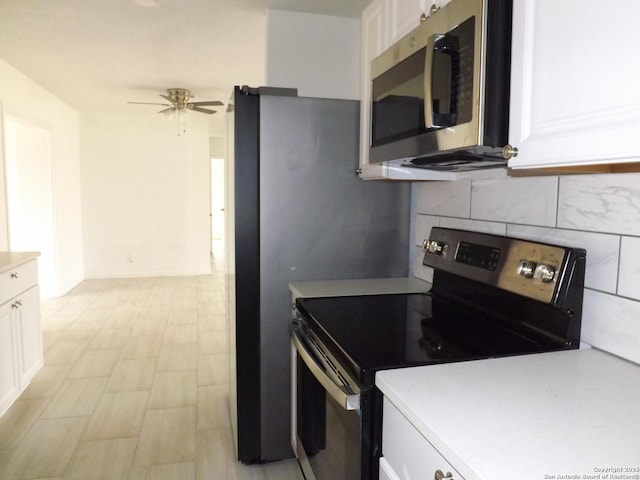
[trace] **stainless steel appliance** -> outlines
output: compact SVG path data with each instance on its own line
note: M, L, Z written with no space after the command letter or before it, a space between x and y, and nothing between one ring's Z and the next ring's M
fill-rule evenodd
M382 397L374 385L376 371L385 369L579 348L584 272L586 253L582 249L562 247L504 237L452 229L434 228L425 244L424 264L434 268L433 286L428 293L297 299L296 306L299 314L291 325L292 361L296 380L294 388L296 411L293 442L306 480L378 480L378 460L381 455Z
M439 10L435 11L414 30L374 60L371 65L372 88L369 162L448 171L461 171L506 166L506 161L515 152L508 144L512 0L453 0Z
M228 135L233 140L229 157L229 196L227 204L230 237L226 242L230 287L229 291L231 388L231 415L239 460L248 463L269 461L293 456L290 441L290 364L288 326L291 308L288 286L289 281L407 276L409 244L410 185L381 182L362 182L353 174L358 162L359 103L355 101L296 97L296 90L286 89L235 87L228 118Z

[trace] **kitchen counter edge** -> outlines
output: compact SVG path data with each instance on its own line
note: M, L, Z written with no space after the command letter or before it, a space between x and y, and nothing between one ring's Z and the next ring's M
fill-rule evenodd
M4 273L14 268L24 264L30 261L35 259L40 256L40 252L14 252L0 251L0 274Z
M430 290L432 284L416 277L398 277L396 278L379 278L311 281L294 281L289 283L289 289L295 298L323 297L346 296L390 294L403 293L424 293Z

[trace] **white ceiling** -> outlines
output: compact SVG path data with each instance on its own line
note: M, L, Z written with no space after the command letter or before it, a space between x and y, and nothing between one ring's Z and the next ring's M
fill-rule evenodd
M369 0L0 0L0 57L80 112L131 112L135 109L154 109L156 106L130 105L126 101L163 102L157 95L172 87L191 89L197 100L219 99L226 103L233 86L237 84L257 85L263 83L267 8L350 17L358 17Z

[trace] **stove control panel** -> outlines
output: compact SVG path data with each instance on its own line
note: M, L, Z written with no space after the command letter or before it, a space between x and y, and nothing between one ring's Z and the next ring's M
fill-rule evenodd
M495 271L498 266L501 254L501 248L470 243L462 240L458 245L455 256L455 261L476 267L486 269L490 271Z
M548 303L553 303L560 283L566 270L570 252L585 252L580 249L573 249L547 244L501 236L461 230L433 227L429 239L424 242L424 265L445 271Z

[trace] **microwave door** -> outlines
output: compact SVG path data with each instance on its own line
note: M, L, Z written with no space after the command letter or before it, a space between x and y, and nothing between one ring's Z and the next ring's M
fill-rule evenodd
M452 35L432 35L427 46L427 57L425 61L426 72L425 77L425 126L427 130L450 127L457 124L457 102L458 84L460 76L460 48L458 36Z
M423 48L372 80L372 107L371 146L379 146L411 138L424 132L424 81L423 77L425 69L424 63L425 55Z

